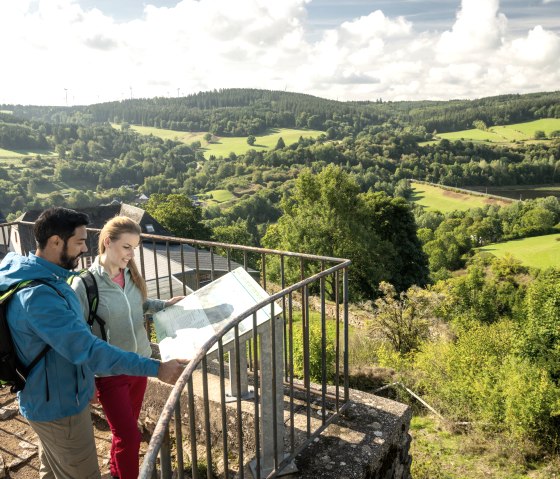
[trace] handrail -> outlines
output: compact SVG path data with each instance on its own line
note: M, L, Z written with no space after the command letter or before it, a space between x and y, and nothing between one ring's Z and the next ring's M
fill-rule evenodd
M221 328L199 349L198 353L187 366L173 388L165 404L164 409L154 429L142 466L139 477L144 478L150 478L153 471L157 455L164 439L164 436L175 407L185 386L195 370L199 366L203 359L210 350L218 341L221 338L253 313L255 313L264 307L292 292L296 291L322 277L327 276L341 269L346 268L350 265L350 260L342 260L343 262L297 283L274 294L250 308L243 313L232 319Z
M142 274L151 285L154 296L175 295L174 284L184 295L187 288L194 290L239 266L260 279L263 289L281 289L225 323L205 342L187 366L165 400L142 464L139 478L152 479L159 469L161 479L171 478L174 463L179 478L183 477L183 428L180 399L186 390L190 433L190 453L193 479L197 479L197 435L206 433L205 446L208 471L216 464L212 458L213 448L222 449L222 466L228 476L230 453L237 457L238 477L244 479L245 460L256 454L250 469L256 479L275 477L281 471L293 471L295 457L320 434L347 406L349 398L348 363L348 272L351 262L347 259L248 246L143 233L137 258ZM25 255L34 244L31 228L34 223L26 220L0 224L3 254L12 248ZM213 413L209 407L207 352L216 351L219 364L220 398L213 399ZM232 425L227 419L224 362L229 352L229 380L231 396L235 396L236 407L228 407L234 418ZM336 324L335 336L327 339L325 290L327 284L333 300L331 316ZM242 394L252 379L253 388L254 416L248 416L242 408ZM196 409L193 385L194 371L201 366L202 379L201 409ZM311 386L312 365L309 360L311 346L320 348L320 370L313 373L319 387ZM221 444L211 441L209 428L211 415L216 424L222 421ZM312 291L320 296L320 316L312 320L309 297ZM298 381L294 368L296 341L300 341L300 373L304 381ZM96 252L95 235L87 239L90 254L82 259L82 268ZM270 308L270 320L257 327L257 311ZM175 426L176 462L171 461L172 448L169 436L173 419ZM240 323L253 316L253 329L240 335ZM248 426L255 434L245 432L241 417L254 418L255 423ZM221 340L233 331L236 339L226 348ZM327 391L327 366L335 383ZM293 313L301 315L301 326L294 328ZM281 314L274 315L276 301L281 302ZM335 355L327 357L327 346L331 347ZM294 294L301 297L301 304L294 302ZM268 288L274 277L278 280L274 287ZM313 330L312 326L320 321L320 329ZM88 228L90 233L98 233L100 229ZM202 415L204 420L196 422L194 418ZM284 423L284 414L289 414L289 420ZM266 264L271 257L275 262ZM299 425L294 420L301 417Z

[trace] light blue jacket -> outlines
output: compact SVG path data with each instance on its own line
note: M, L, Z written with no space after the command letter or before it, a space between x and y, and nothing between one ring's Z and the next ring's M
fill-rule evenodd
M150 299L144 300L139 289L132 280L129 268L125 269L124 274L125 282L124 289L114 282L99 261L99 257L97 257L89 270L95 278L98 290L98 301L97 314L105 323L105 330L107 337L107 342L126 351L134 352L145 357L150 357L152 352L144 324L144 314L157 312L165 308L166 301L157 299ZM89 307L85 285L81 278L75 278L71 283L80 301L85 319L89 317ZM98 337L102 338L100 326L95 320L93 326L93 333Z
M64 299L47 285L38 285L21 290L10 301L7 311L7 317L18 355L24 365L28 365L47 344L52 348L29 374L25 388L18 393L20 410L23 416L34 421L50 421L77 414L87 406L94 390L94 373L109 375L122 374L141 376L157 376L159 365L158 361L120 350L93 335L84 321L82 307L72 288L66 282L73 273L51 262L31 254L27 257L10 252L0 264L0 293L20 281L38 279L48 282L64 295Z

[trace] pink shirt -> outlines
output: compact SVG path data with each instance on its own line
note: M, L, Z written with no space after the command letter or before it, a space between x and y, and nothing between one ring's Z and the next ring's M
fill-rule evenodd
M120 269L119 273L114 277L113 276L112 281L119 285L120 287L124 289L125 284L124 271L123 269Z

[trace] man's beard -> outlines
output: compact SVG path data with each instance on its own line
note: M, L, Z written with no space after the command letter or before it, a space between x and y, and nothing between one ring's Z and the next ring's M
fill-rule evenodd
M68 270L73 270L78 266L80 255L81 257L82 253L76 256L69 256L68 253L67 244L65 241L63 250L60 257L59 264L62 267Z

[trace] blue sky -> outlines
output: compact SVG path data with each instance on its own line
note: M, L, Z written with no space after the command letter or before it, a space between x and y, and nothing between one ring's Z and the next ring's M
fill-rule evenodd
M290 90L341 100L403 100L475 98L500 94L560 90L560 0L347 0L147 0L1 0L0 5L0 49L5 73L0 76L0 103L49 104L84 104L135 97L175 96L218 88L243 87Z

